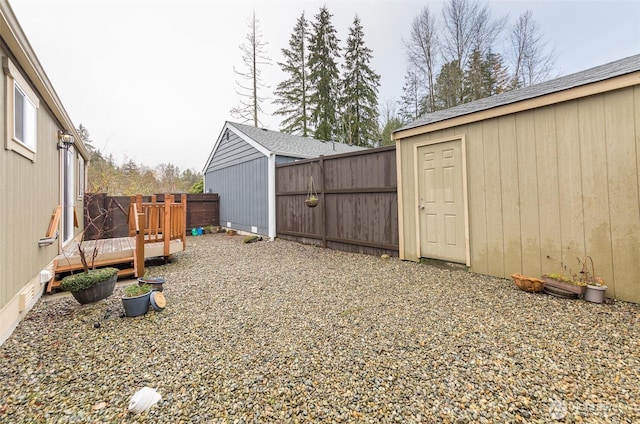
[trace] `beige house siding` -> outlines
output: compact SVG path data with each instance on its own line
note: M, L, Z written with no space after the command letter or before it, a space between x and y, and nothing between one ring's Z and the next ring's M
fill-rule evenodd
M639 182L640 152L640 86L636 85L563 102L488 118L458 126L430 131L428 125L423 128L424 133L404 137L402 132L396 136L399 161L400 218L403 231L403 259L417 260L420 254L416 249L416 233L412 146L430 140L445 140L465 136L466 156L471 271L505 278L515 272L536 276L546 272L558 272L560 259L575 272L579 271L577 258L588 254L594 259L596 273L607 281L609 297L640 303L640 206ZM420 127L410 130L418 134Z
M39 103L37 111L37 133L35 154L31 153L26 157L19 152L7 148L10 144L7 137L7 75L4 68L0 73L0 133L4 139L0 143L0 190L2 197L0 204L0 344L8 337L20 320L42 295L45 284L40 281L40 271L52 270L52 261L62 248L61 236L51 245L39 247L38 241L46 235L52 213L56 207L62 203L62 151L57 150L58 130L71 130L77 142L73 148L75 185L77 190L78 162L79 154L87 163L87 151L46 76L20 28L6 0L0 0L0 59L9 58L14 72L18 73L37 97ZM76 196L74 202L82 224L82 200ZM79 234L82 228L75 228L75 235ZM62 234L62 224L58 228Z

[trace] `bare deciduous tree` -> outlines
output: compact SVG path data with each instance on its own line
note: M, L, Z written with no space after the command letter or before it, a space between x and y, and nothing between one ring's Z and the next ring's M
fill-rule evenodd
M531 10L528 10L521 15L513 26L510 34L512 47L513 83L513 88L528 86L543 81L548 78L554 67L556 56L555 49L547 50L547 42L543 40L539 25L535 20Z
M451 93L457 93L456 104L464 103L463 94L463 73L468 68L473 52L478 52L482 58L491 51L496 38L505 26L506 18L492 19L488 5L481 5L478 0L451 0L443 6L444 38L442 49L444 60L451 67L455 67L448 74L447 80L457 87L450 87L447 91Z
M235 91L241 97L240 106L231 109L231 113L234 118L242 120L244 123L252 121L254 126L258 127L260 123L257 113L262 112L260 103L266 99L258 95L258 88L269 88L261 81L261 72L259 67L263 65L268 65L271 63L269 58L266 54L265 48L268 43L261 41L262 35L259 28L259 22L255 16L255 12L253 12L252 19L248 22L249 31L246 37L246 43L240 44L240 49L243 53L243 62L245 67L245 71L239 71L234 66L234 72L250 84L250 86L244 85L239 81L235 81L240 89Z
M426 5L414 20L412 24L408 40L403 40L404 45L407 52L408 60L416 75L426 84L427 93L426 112L433 112L436 108L435 88L436 70L440 46L436 24L435 17Z

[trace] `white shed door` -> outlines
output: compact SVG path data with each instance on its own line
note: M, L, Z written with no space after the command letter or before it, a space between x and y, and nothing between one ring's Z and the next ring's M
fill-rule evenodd
M465 224L462 163L461 144L460 140L418 147L418 170L419 224L420 256L430 258L465 263L466 259Z

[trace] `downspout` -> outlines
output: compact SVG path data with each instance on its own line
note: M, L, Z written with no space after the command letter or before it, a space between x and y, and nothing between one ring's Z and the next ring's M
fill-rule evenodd
M268 236L272 241L275 240L276 234L276 198L275 175L275 155L273 152L269 154L268 163Z

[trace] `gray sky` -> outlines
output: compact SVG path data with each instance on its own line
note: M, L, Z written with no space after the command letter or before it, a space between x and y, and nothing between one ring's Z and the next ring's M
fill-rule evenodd
M228 111L239 104L233 67L242 68L240 46L245 40L252 11L256 13L273 66L263 68L264 81L271 87L260 95L273 99L271 92L285 76L276 63L282 60L280 49L286 48L295 23L302 12L312 21L322 5L328 5L343 48L355 13L361 18L367 46L373 50L372 68L381 75L380 102L399 100L402 93L405 71L405 54L401 39L407 37L409 25L427 3L439 17L442 1L321 1L108 0L9 0L40 61L75 125L83 124L89 130L95 146L115 158L118 163L130 159L150 167L170 162L182 169L191 168L201 171L225 120L235 121ZM529 8L549 43L556 47L558 76L578 71L640 53L640 0L552 1L493 0L488 2L494 18L508 14L510 24ZM269 100L263 104L264 113L260 118L265 128L278 130L280 119L269 115L275 109Z

